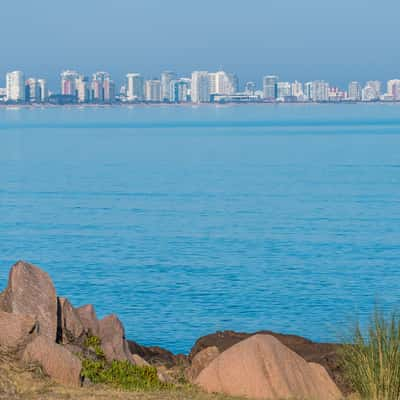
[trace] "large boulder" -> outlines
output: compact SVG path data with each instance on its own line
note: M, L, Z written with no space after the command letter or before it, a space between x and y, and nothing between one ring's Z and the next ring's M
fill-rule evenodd
M29 343L24 352L23 359L27 364L37 364L41 365L45 373L57 382L67 386L81 386L81 372L82 366L79 358L70 353L67 349L62 346L51 341L47 337L39 336Z
M341 392L323 368L307 362L271 335L255 335L242 341L228 349L219 356L207 367L202 371L194 382L208 392L222 393L233 396L238 396L251 398L276 400L294 398L316 400L338 400L342 398Z
M125 338L125 333L123 325L115 314L108 316L99 321L99 336L101 340L102 346L106 359L109 361L117 360L122 361L129 361L136 364L129 349L128 343Z
M17 353L21 350L36 336L38 329L38 325L36 320L30 316L19 314L13 314L1 311L0 312L0 351Z
M58 313L59 317L58 326L58 338L61 343L66 344L71 344L78 343L82 338L84 336L85 330L78 313L71 304L68 299L64 298L58 298Z
M84 328L89 335L98 337L100 335L99 328L99 321L96 314L94 307L90 304L80 307L75 309L77 314L81 321Z
M57 303L56 292L52 281L47 273L37 267L22 261L19 261L10 269L8 285L4 293L2 294L1 305L4 311L11 313L28 315L37 320L39 324L39 331L41 335L45 336L54 341L56 340L57 332Z
M189 355L189 359L193 360L196 355L204 349L214 346L218 348L221 353L238 343L254 335L259 334L270 335L276 338L283 344L299 355L307 361L317 363L324 367L343 393L349 394L353 391L345 380L343 371L338 352L340 345L332 343L316 343L302 337L294 335L281 334L265 330L254 333L242 333L231 331L221 331L201 337L196 342Z
M201 371L205 368L216 358L221 354L217 347L212 346L204 349L195 355L191 362L190 367L186 369L185 374L188 380L192 382L197 378Z

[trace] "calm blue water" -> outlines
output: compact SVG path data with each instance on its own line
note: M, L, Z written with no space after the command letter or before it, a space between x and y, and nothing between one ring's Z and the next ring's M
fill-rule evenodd
M94 303L100 316L115 311L123 320L129 337L145 344L161 345L185 353L199 336L221 329L248 331L267 329L304 335L316 340L335 340L343 334L345 326L359 316L364 322L377 300L386 310L398 307L400 296L400 105L261 105L234 107L155 107L88 109L0 109L0 285L5 287L9 267L20 258L41 266L52 275L60 295L68 296L75 305Z

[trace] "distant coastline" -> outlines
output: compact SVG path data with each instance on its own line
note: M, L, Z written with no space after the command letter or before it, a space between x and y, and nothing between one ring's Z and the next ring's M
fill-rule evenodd
M289 102L269 102L265 101L253 102L236 102L214 103L192 103L188 102L184 103L156 103L152 102L122 103L114 103L106 104L98 103L94 104L86 103L74 103L62 104L40 103L26 104L28 103L14 104L0 103L0 109L18 109L22 108L27 109L41 109L64 108L84 109L115 108L142 108L149 107L153 108L172 107L182 107L187 108L210 107L241 106L263 105L268 106L286 106L295 105L304 106L327 105L355 105L359 104L378 105L386 104L391 105L396 104L400 104L400 100L388 100L386 101L375 101L371 102L359 101L339 101L309 102L305 101Z

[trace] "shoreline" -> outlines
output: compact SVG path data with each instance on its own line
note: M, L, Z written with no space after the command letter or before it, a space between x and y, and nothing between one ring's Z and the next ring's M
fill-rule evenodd
M358 105L362 104L369 105L396 105L400 104L400 101L379 101L373 102L355 101L323 102L246 102L240 103L236 102L218 103L144 103L133 103L91 104L87 103L57 104L43 103L23 104L4 104L0 103L0 109L29 109L33 110L52 109L66 108L77 109L97 109L126 108L130 109L135 108L174 108L178 107L189 108L203 108L208 107L221 108L245 106L252 106L256 105L269 107L270 106L294 106L339 105Z

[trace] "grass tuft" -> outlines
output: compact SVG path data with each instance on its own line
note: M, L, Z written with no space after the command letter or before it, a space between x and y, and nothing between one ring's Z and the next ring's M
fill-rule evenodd
M358 323L354 331L352 339L352 343L344 345L342 349L341 354L345 376L352 388L358 392L361 398L371 400L396 400L400 399L400 320L398 315L394 314L389 318L385 318L383 314L376 308L366 334L363 334Z

